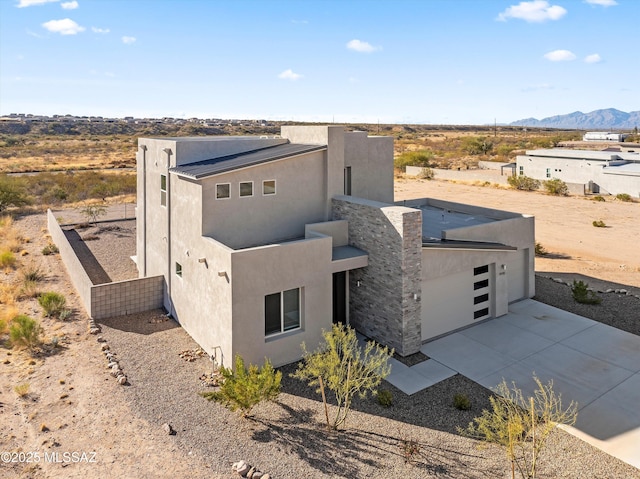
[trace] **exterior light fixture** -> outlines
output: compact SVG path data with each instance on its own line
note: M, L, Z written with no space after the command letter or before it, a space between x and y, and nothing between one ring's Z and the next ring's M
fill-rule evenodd
M198 261L200 263L206 263L206 258L202 257L204 258L199 258Z
M226 277L226 271L219 271L218 274L219 277Z

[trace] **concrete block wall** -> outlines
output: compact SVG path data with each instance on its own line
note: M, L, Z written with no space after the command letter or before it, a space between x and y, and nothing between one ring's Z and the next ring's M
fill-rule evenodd
M96 285L91 288L91 305L90 316L94 319L99 319L130 314L161 308L163 306L164 276L156 276Z
M333 198L333 219L348 220L350 244L369 253L369 263L367 267L349 271L349 312L350 322L353 327L370 338L394 348L398 354L405 356L418 352L421 345L421 270L422 264L421 249L422 216L419 210L345 196Z
M91 289L93 285L89 277L68 240L64 232L50 209L47 212L47 226L53 242L58 247L60 256L74 286L81 299L87 313L90 314L91 308Z

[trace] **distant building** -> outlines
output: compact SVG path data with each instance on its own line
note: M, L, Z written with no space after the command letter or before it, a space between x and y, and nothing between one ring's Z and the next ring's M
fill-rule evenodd
M640 197L640 154L635 152L620 152L558 149L527 150L525 155L518 155L516 159L516 171L518 175L524 175L539 180L560 179L572 187L573 192L586 192L610 194L614 195L622 193L626 193L636 197Z
M628 135L624 134L615 133L607 132L586 132L583 137L583 141L604 141L623 142Z

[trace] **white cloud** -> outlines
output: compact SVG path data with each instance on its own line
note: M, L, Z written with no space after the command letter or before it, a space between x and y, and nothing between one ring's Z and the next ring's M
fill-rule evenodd
M601 62L602 59L600 55L596 53L592 54L591 54L585 57L584 62L587 63L597 63Z
M303 75L295 73L291 69L287 69L279 74L277 78L288 80L295 81L303 77Z
M61 7L66 10L70 10L77 9L79 6L78 2L74 0L72 1L61 3Z
M74 35L81 32L85 30L85 28L79 25L74 21L68 18L58 20L53 20L43 23L42 26L49 31L55 33L59 33L62 35Z
M93 27L93 25L91 28L94 33L105 34L110 32L110 29L106 28L102 29L104 28Z
M31 6L40 5L53 2L57 2L60 0L19 0L19 3L15 6L18 8L22 8Z
M121 39L124 44L132 44L136 42L136 38L131 36L123 36Z
M617 4L616 0L585 0L586 3L593 5L597 5L605 7L613 6L617 5Z
M551 5L545 0L535 0L531 1L525 1L521 2L517 5L510 6L503 12L498 15L497 20L502 21L506 21L510 18L520 19L529 22L543 22L549 20L558 20L566 14L567 10L560 6L556 5Z
M547 60L556 62L561 61L571 61L576 59L576 55L572 52L567 50L555 50L545 54L544 56Z
M353 39L346 44L346 47L351 50L363 53L370 53L382 49L379 47L375 47L368 43L357 39Z

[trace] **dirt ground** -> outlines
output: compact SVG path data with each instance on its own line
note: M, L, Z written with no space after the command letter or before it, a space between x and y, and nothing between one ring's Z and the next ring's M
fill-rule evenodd
M397 179L395 185L395 201L425 197L470 204L516 212L535 216L536 241L542 245L549 254L536 257L536 272L548 276L583 275L586 281L595 287L598 279L640 289L640 203L623 202L607 197L605 203L578 196L560 197L548 195L540 192L524 192L501 188L477 186L438 180ZM606 224L605 228L594 227L592 222L600 219Z

